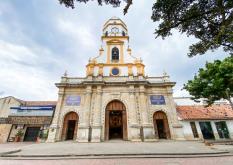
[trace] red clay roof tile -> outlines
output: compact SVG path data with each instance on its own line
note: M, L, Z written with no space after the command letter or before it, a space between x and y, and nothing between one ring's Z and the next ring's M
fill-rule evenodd
M205 107L201 105L185 106L177 106L177 113L179 117L183 120L201 120L220 119L233 119L233 111L230 106L230 105L225 104L221 104L219 105L213 105L209 107Z

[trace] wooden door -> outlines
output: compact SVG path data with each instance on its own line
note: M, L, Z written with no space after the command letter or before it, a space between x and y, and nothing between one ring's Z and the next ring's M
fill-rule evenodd
M155 112L154 117L153 116L154 121L155 137L158 138L163 138L170 139L170 131L168 122L167 117L165 113L161 111L157 111L159 112Z
M110 125L109 127L111 121L110 120L110 113L113 112L122 111L120 112L121 116L121 117L118 118L119 122L121 120L122 127L122 131L121 129L123 135L122 136L123 140L127 140L127 118L126 109L123 103L117 100L115 100L111 102L107 105L105 115L105 140L109 140L109 136L110 130L109 132L110 127Z
M77 113L73 112L69 112L71 113L66 114L64 119L62 132L61 139L63 140L67 140L71 139L71 133L72 134L73 134L73 138L72 139L76 139L78 124L78 117ZM70 131L73 131L73 133L72 132Z

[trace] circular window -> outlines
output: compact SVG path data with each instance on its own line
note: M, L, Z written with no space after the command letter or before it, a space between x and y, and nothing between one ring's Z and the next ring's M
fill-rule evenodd
M119 69L117 68L113 68L112 71L112 75L118 75L119 73Z

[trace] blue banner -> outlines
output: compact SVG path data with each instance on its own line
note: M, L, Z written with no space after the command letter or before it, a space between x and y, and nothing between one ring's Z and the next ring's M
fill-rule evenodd
M81 102L81 98L82 97L73 95L71 96L67 96L66 99L66 105L69 106L79 106Z
M165 99L163 95L151 95L150 98L151 104L154 105L164 105L165 103Z
M55 106L21 106L19 107L10 107L10 109L23 110L54 110L55 108Z

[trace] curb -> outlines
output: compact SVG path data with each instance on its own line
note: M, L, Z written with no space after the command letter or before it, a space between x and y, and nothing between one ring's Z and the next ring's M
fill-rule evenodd
M145 154L88 154L78 155L74 154L60 155L10 155L4 154L0 155L0 158L7 159L33 160L46 160L69 159L111 159L130 158L191 158L210 157L218 157L233 156L233 153L230 153L226 151L221 151L223 152L209 153L171 153ZM12 151L15 153L17 153L16 151ZM17 150L18 151L19 153L19 150Z
M17 153L23 151L20 149L16 149L16 150L4 152L0 153L0 157L3 157L5 155Z

